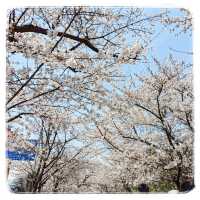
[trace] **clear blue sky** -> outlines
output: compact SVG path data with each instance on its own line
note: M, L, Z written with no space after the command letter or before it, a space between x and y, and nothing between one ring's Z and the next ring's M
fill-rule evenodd
M164 27L163 25L157 24L155 28L156 30L153 36L151 37L153 38L152 43L148 46L153 48L151 49L153 50L149 50L146 56L150 59L148 60L151 61L153 56L155 57L162 62L165 59L170 55L168 54L172 54L175 59L182 60L189 63L192 63L192 55L184 53L179 52L178 51L189 52L193 52L192 48L193 46L192 41L192 37L189 32L185 33L182 33L177 36L176 33L180 32L179 28L178 31L172 32L170 34L169 27ZM145 64L140 63L133 66L127 65L124 68L125 73L128 75L128 74L137 73L141 73L141 74L145 73ZM145 9L146 14L150 14L154 15L160 12L160 9L146 8ZM180 12L176 9L170 9L170 11L174 17L180 16Z

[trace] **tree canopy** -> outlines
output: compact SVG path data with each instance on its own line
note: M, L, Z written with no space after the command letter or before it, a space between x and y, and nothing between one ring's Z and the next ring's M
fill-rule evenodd
M192 30L192 18L190 12L185 9L147 9L127 7L78 7L39 7L15 8L8 10L7 15L8 22L7 31L7 72L6 85L7 89L6 106L7 123L9 131L13 132L15 139L8 146L14 150L25 149L36 154L34 161L17 162L10 160L8 165L9 173L19 174L23 172L23 188L17 192L134 192L136 187L142 184L149 184L150 191L167 191L171 189L182 191L186 181L193 185L193 96L191 51L186 49L173 49L166 46L172 52L168 54L162 49L155 49L154 44L156 39L165 31L165 36L170 35L179 39L183 37L191 38ZM28 143L31 139L37 141L35 145ZM165 55L165 59L160 58L161 50Z

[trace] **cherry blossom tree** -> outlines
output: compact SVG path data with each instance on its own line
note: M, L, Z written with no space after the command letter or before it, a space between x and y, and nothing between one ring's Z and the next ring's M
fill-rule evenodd
M173 182L179 191L182 183L188 178L192 179L193 175L192 157L193 137L194 127L193 129L192 114L193 95L192 92L192 75L190 69L190 65L175 60L171 57L162 65L158 60L154 59L158 68L154 73L149 67L149 74L145 76L137 76L133 79L137 84L130 83L136 87L125 89L123 93L113 97L109 107L112 108L108 112L104 111L104 118L100 121L96 122L97 137L99 136L104 143L111 149L114 166L119 165L119 172L125 185L128 190L134 185L143 182L149 183L160 180Z
M159 19L163 15L146 16L141 9L109 9L78 7L72 8L68 6L63 8L35 8L13 9L8 12L9 24L7 31L7 71L7 92L7 101L8 123L26 115L36 115L48 112L49 107L59 108L63 110L68 109L74 111L74 107L80 111L89 105L96 103L101 103L97 96L105 95L104 82L112 82L114 78L117 80L121 76L120 71L119 64L130 63L135 63L139 58L143 51L143 45L136 40L143 40L151 35L152 29L149 24ZM132 41L127 41L127 34L133 35ZM85 102L81 106L79 102ZM53 102L49 103L50 99ZM40 106L37 105L40 101Z
M37 158L32 162L25 162L21 165L14 166L15 170L22 171L26 174L26 192L133 192L133 188L142 183L151 183L169 182L173 183L177 189L181 191L181 184L189 178L193 180L193 110L192 65L176 59L170 55L163 63L154 57L151 61L151 44L155 37L157 25L164 26L179 37L192 31L192 20L191 13L184 9L177 9L180 13L177 18L169 9L160 9L153 14L145 9L137 8L121 8L79 7L59 7L15 8L8 10L7 45L7 75L6 84L7 90L6 105L7 123L11 130L15 133L17 140L11 147L15 149L23 148L35 153ZM124 71L124 67L133 67L139 64L144 68L148 65L146 74L131 74L130 78ZM38 144L34 145L27 142L31 139L36 139Z

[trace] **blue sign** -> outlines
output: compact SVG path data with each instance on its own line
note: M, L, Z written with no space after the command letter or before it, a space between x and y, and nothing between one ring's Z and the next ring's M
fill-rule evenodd
M22 152L18 151L11 151L7 150L6 153L6 157L11 160L15 160L28 161L33 161L35 158L35 153L26 151Z

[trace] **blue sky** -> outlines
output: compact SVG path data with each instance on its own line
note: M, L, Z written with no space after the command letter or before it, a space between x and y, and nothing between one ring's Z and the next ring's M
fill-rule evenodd
M152 61L152 57L156 57L159 61L163 61L171 54L175 59L186 62L187 63L192 63L192 56L191 54L181 53L182 52L193 52L193 44L192 37L190 32L184 33L180 33L177 37L177 35L181 30L179 29L174 32L170 32L169 26L165 28L162 24L157 24L155 28L155 32L152 37L153 39L151 43L149 44L148 49L149 49L146 55L148 57L148 61ZM133 66L129 65L124 66L124 70L127 75L134 73L137 73L142 74L146 72L145 66L146 65L142 63L138 63ZM145 8L145 13L154 15L160 12L161 10L162 9L149 8ZM178 9L170 9L170 13L175 17L180 16L180 13Z

